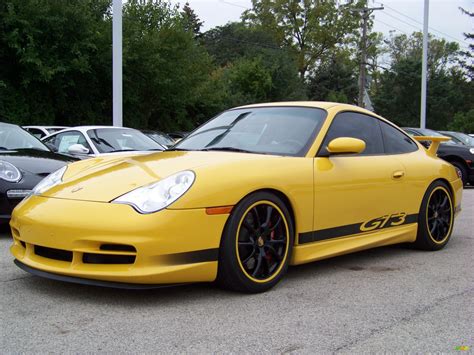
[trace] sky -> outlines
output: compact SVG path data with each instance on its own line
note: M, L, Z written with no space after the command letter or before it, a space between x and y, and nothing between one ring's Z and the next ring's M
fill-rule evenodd
M430 28L430 33L438 37L442 37L450 41L455 41L466 49L468 42L464 39L463 32L474 32L474 22L470 17L461 13L459 6L474 12L474 0L430 0L429 24ZM382 4L386 6L384 10L374 12L374 31L382 32L389 36L390 31L395 31L395 34L403 33L410 34L414 31L422 30L424 0L368 0L370 7L378 7ZM204 23L203 31L214 27L223 25L230 21L239 21L242 12L251 7L251 0L188 0L191 6ZM178 2L184 4L187 0L183 0ZM174 0L173 3L179 3Z

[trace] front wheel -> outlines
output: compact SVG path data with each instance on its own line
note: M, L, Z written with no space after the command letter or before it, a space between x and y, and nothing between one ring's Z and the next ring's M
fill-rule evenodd
M426 250L438 250L443 248L448 242L453 229L454 219L454 212L452 196L448 187L444 182L436 181L430 185L423 199L418 219L418 226L417 237L414 245L419 249Z
M269 192L257 192L246 197L234 208L225 227L220 246L218 275L217 280L222 287L240 292L253 293L263 292L275 286L281 279L287 269L290 255L292 250L294 229L288 210L280 198Z
M468 174L466 168L460 163L455 161L450 163L455 167L458 177L462 180L463 184L463 186L466 186L468 181Z

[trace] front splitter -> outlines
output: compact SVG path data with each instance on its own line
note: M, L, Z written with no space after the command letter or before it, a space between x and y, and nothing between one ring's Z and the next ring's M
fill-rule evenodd
M105 281L75 277L51 273L40 270L30 267L16 259L15 258L14 262L18 267L25 271L34 275L58 281L80 284L92 286L106 287L110 288L123 289L131 289L138 290L153 289L166 288L180 286L186 284L139 284Z

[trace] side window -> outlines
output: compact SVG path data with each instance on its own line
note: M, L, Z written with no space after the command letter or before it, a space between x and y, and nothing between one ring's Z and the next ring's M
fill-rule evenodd
M350 137L363 140L366 144L366 149L359 155L367 155L384 154L384 149L381 130L378 119L363 114L352 112L344 112L337 115L333 120L323 143L323 147L326 147L333 139L341 137Z
M408 137L397 129L386 123L380 120L380 126L382 130L382 134L385 148L385 154L396 154L407 153L412 152L418 150L417 145Z
M81 144L85 147L89 149L90 153L92 151L90 147L82 133L77 131L67 131L69 132L60 133L54 136L49 139L45 140L45 143L49 143L47 145L56 152L61 153L68 153L68 149L71 145L76 144ZM48 141L51 139L53 141ZM51 146L53 144L54 148Z

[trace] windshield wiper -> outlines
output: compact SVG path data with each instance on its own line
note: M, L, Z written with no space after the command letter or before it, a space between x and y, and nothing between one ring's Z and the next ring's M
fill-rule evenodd
M122 149L118 150L114 150L106 153L124 152L131 151L138 151L135 149Z
M261 153L253 151L243 149L234 147L226 146L222 147L213 147L201 149L201 151L220 151L239 152L246 153L261 154Z
M163 150L165 151L192 151L193 149L177 148L169 148L167 149Z

